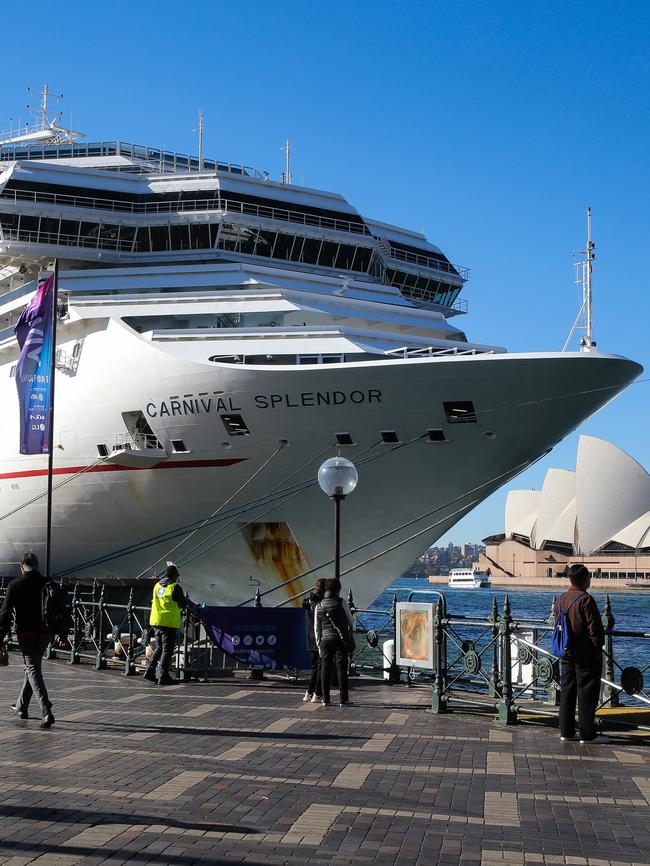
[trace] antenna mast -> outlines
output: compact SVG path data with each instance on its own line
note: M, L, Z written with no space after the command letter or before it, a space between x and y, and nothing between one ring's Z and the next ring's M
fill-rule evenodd
M53 144L72 143L78 139L84 137L82 133L62 127L59 123L62 116L62 111L52 115L48 110L48 103L50 99L61 100L64 94L54 94L50 92L48 83L44 85L39 95L31 88L26 89L34 96L39 96L39 102L32 106L26 106L34 115L35 121L32 125L28 124L16 130L12 129L7 133L0 132L0 145L46 142Z
M580 352L592 352L597 346L593 339L592 300L592 263L595 258L594 250L596 245L591 241L591 208L587 207L587 241L585 250L576 251L576 254L585 255L584 259L575 263L576 271L576 283L582 287L582 303L562 350L565 351L575 331L582 330L583 334L580 340ZM583 324L578 324L581 319Z
M289 184L293 184L293 179L290 166L291 142L288 138L283 146L279 149L285 153L285 170L283 180L284 183Z
M199 171L203 171L204 167L204 152L203 148L204 132L204 112L199 110L199 123L197 131L198 133L198 153Z
M595 246L591 239L591 208L587 207L587 233L586 260L583 264L583 303L586 309L586 324L585 333L581 342L582 351L590 351L595 345L593 340L592 329L592 262L595 258L594 250Z

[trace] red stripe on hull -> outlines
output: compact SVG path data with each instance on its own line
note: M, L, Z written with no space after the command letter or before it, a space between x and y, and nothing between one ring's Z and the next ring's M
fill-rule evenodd
M53 469L53 475L60 475L99 472L126 471L145 471L161 469L224 467L242 462L249 458L234 458L230 459L196 460L169 462L163 462L147 467L136 467L122 466L115 464L109 464L93 466L59 467ZM0 473L0 480L7 479L47 476L48 469L39 469L35 470L26 470L9 473Z

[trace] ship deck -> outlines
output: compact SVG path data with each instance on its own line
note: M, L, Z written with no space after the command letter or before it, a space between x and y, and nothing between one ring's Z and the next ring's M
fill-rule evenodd
M45 663L45 674L58 722L51 731L38 730L38 721L19 722L8 714L23 674L16 655L11 654L9 667L2 670L1 768L0 865L19 866L30 863L72 866L87 864L357 864L361 863L484 866L650 864L650 752L646 733L620 734L610 747L560 743L556 730L537 724L504 728L488 717L465 714L434 716L427 712L431 690L354 679L349 708L301 702L304 685L285 680L190 683L164 689L108 671L69 667L61 661Z

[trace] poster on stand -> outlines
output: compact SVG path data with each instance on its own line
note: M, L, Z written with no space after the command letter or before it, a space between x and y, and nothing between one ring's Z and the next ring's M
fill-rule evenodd
M308 618L305 609L226 607L206 607L203 618L208 636L224 653L246 666L273 670L310 669L311 663L307 640Z
M413 667L431 670L435 669L434 656L434 636L433 613L434 605L430 603L406 602L398 602L396 608L396 649L398 666Z

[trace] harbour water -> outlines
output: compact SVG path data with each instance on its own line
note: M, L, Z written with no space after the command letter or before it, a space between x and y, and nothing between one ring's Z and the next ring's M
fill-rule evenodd
M467 590L461 589L450 589L443 585L431 585L426 578L398 577L375 601L370 607L377 610L389 610L395 592L398 600L406 601L410 591L425 591L428 595L418 596L416 600L435 601L438 591L442 591L446 598L448 611L452 614L486 617L490 614L493 599L496 595L500 611L507 594L510 600L513 619L530 617L545 618L549 616L553 597L562 593L564 586L554 589L521 587L504 589L500 588ZM650 634L650 591L635 590L609 592L609 596L615 621L615 630L636 631ZM642 669L650 663L650 639L636 638L614 638L615 659L621 666L634 665ZM386 618L370 614L363 616L363 622L369 627L379 628L386 623ZM595 589L592 593L602 614L608 592Z

